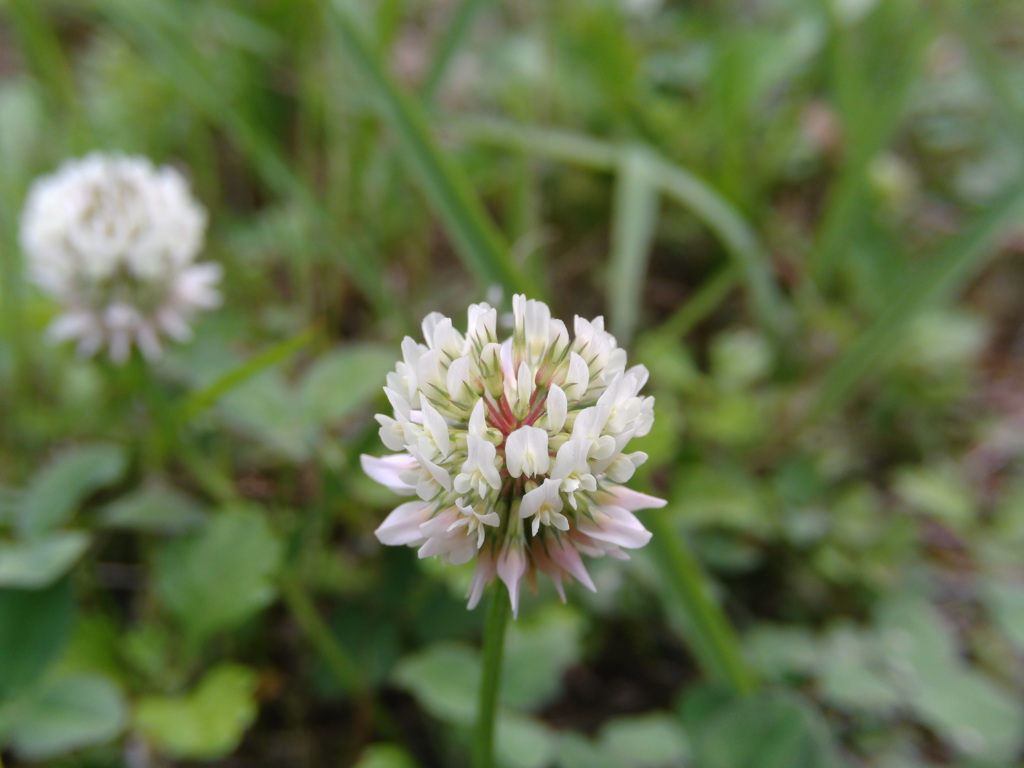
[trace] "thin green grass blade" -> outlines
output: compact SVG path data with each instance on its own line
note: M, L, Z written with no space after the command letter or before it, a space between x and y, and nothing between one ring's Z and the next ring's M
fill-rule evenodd
M645 516L645 521L652 534L651 547L664 582L676 594L688 623L688 640L701 666L710 677L727 685L739 695L749 695L756 690L759 683L744 658L736 632L722 609L712 597L707 577L663 509Z
M656 231L660 194L648 151L640 146L626 146L621 149L612 216L612 246L607 286L607 300L612 331L624 344L630 341L638 325L645 274Z
M731 291L735 289L741 278L741 273L736 263L732 262L724 267L710 279L667 320L659 327L658 331L672 337L683 338L687 335L712 312L713 312Z
M612 144L567 130L548 128L539 128L497 118L475 116L470 118L456 118L451 121L451 127L465 140L543 156L567 164L576 165L598 171L615 171L618 153Z
M271 347L227 371L203 388L192 393L181 405L179 411L179 421L184 423L199 415L233 390L260 373L283 362L314 341L319 335L318 329L312 328Z
M950 17L951 32L959 36L967 51L972 68L991 95L991 108L1005 128L1015 137L1019 137L1024 123L1024 113L1018 93L1008 80L1006 71L999 61L993 46L986 36L976 3L968 3L961 0L947 0L940 6Z
M168 4L149 0L90 0L109 20L179 91L210 123L218 127L237 144L267 186L284 199L294 199L311 217L319 233L294 252L296 259L310 259L310 249L320 249L324 255L341 253L350 275L381 317L394 316L394 304L382 278L383 272L365 249L344 246L345 241L316 192L293 170L292 163L279 150L274 138L268 135L260 121L245 104L228 103L209 69L210 63L195 52L187 19Z
M827 286L835 279L864 218L872 215L869 176L870 164L886 146L911 102L910 93L919 76L928 44L933 40L933 33L920 14L914 14L914 24L909 19L900 21L900 29L907 31L899 40L899 46L892 46L883 78L875 73L874 82L869 78L864 49L854 38L858 30L841 21L832 0L819 0L831 28L831 77L844 127L844 161L838 178L829 193L824 219L818 231L811 259L811 273L820 286ZM880 5L875 14L888 10ZM888 37L895 37L895 32L888 32Z
M347 3L335 1L330 6L330 17L345 50L377 97L380 113L396 138L401 155L435 212L439 216L465 265L485 288L496 283L510 293L519 292L540 297L540 288L518 270L511 256L510 248L489 218L462 170L442 152L433 137L424 108L402 90L380 60Z
M81 103L77 96L75 83L66 55L54 29L47 18L39 0L10 0L8 8L18 42L31 69L47 97L55 113L60 115L62 124L68 127L74 149L79 152L86 147Z
M472 23L477 15L490 0L463 0L437 46L421 90L422 101L428 105L433 103L450 69L451 65L472 30Z
M840 406L862 379L885 363L887 356L897 348L911 322L924 310L937 303L971 278L991 254L991 245L1006 225L1018 220L1024 212L1024 183L1018 183L1006 192L940 252L926 262L907 282L899 300L893 303L840 358L825 377L807 414L806 421L815 421Z
M768 256L762 248L755 234L733 207L703 181L679 166L661 160L658 167L662 189L700 218L719 238L741 269L746 287L750 295L755 315L764 329L776 336L785 336L791 328L793 319L785 300L770 270Z
M771 272L768 259L755 234L735 209L705 181L647 149L650 169L661 190L693 213L716 235L739 266L743 281L750 295L754 312L760 324L773 335L782 336L787 334L793 323L792 313ZM565 163L578 165L598 171L613 171L617 168L618 152L611 144L567 131L531 127L500 120L472 118L456 121L456 130L465 139L528 152Z

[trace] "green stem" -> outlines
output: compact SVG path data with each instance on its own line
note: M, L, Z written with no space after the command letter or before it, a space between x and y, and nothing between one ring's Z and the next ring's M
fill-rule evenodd
M743 659L737 635L721 608L711 597L707 580L698 563L671 524L669 517L662 513L648 515L647 526L653 534L651 545L663 573L680 598L688 621L691 635L690 639L699 662L711 676L727 684L739 694L746 695L755 691L757 684L754 674Z
M508 595L499 583L493 587L485 625L483 655L476 729L473 748L473 768L491 768L494 764L494 734L505 638L510 606Z
M290 611L304 633L342 684L357 696L364 693L367 687L358 667L338 641L317 610L310 596L296 575L285 573L280 580L282 595Z

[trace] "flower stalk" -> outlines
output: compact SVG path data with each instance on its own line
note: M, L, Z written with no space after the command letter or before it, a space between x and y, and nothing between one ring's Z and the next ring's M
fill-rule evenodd
M506 631L511 607L500 584L496 584L492 591L485 624L481 675L476 724L473 746L473 768L494 768L494 744Z

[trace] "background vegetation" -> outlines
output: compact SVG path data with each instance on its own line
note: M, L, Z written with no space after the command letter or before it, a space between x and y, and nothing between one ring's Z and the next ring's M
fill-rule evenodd
M657 536L627 564L595 562L596 595L575 587L562 607L547 584L527 600L510 638L498 752L509 768L827 766L1000 768L1020 764L1024 742L1024 261L1024 7L1014 0L590 0L487 2L480 0L0 0L0 743L7 766L462 766L474 709L481 613L464 610L467 572L379 546L371 534L395 500L359 472L358 454L382 452L372 419L401 338L431 309L461 317L467 303L524 289L563 316L605 314L632 359L650 367L658 419L643 447L652 457L632 485L668 497L668 508L643 514ZM226 304L155 368L84 360L40 340L55 307L24 280L16 224L29 182L69 158L97 148L144 155L186 170L211 219L205 257L225 265ZM758 692L739 698L722 685L731 674L702 642L672 574L699 561L738 631Z

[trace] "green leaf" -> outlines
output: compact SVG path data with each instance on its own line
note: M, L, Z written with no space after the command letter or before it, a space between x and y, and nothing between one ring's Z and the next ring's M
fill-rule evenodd
M666 713L653 712L640 715L614 718L602 727L599 738L600 747L604 753L614 755L616 765L629 765L638 768L660 768L664 766L676 767L688 762L690 755L690 746L682 726L677 718Z
M271 347L223 373L203 388L193 393L181 406L181 420L189 420L197 416L223 397L263 372L280 364L311 343L316 337L316 330L310 329Z
M959 530L964 530L973 522L976 514L976 504L970 483L955 463L948 463L902 469L896 476L894 490L904 501L924 513L935 517Z
M745 634L744 639L745 650L758 669L767 677L774 680L779 680L791 675L809 676L817 670L820 660L816 640L809 630L795 626L778 626L765 623L757 625Z
M37 761L75 750L85 746L102 743L114 738L124 730L127 717L127 705L117 687L106 677L90 674L77 674L55 679L18 706L10 732L10 739L16 753L25 760Z
M983 596L987 605L997 624L1018 649L1024 652L1024 589L1019 585L992 581L985 585Z
M508 632L502 678L501 701L515 710L531 710L543 705L562 690L562 676L566 669L580 658L580 645L583 629L583 622L580 616L564 606L552 605L513 623Z
M406 657L395 667L393 674L394 682L414 695L428 712L438 718L452 723L468 725L473 722L476 711L476 700L480 674L480 660L477 652L464 646L448 643L439 643L420 652Z
M89 546L90 538L87 533L75 531L62 531L53 533L45 538L23 543L0 544L0 587L35 588L47 586L62 576L76 563Z
M296 395L279 371L267 371L235 388L224 400L225 409L231 420L247 432L256 436L265 447L293 462L303 462L311 456L315 444L314 440L316 424L312 423L299 406Z
M152 532L177 533L193 529L206 520L206 512L197 502L172 488L161 484L149 484L103 508L101 519L103 524L110 527Z
M359 759L353 768L417 768L417 764L405 750L392 744L372 744L363 751Z
M555 751L554 734L549 728L537 720L512 712L503 712L498 715L495 734L495 752L497 763L504 768L546 768L550 763Z
M159 750L173 757L188 759L213 759L227 755L236 749L245 731L255 720L258 711L255 695L258 680L256 672L248 668L232 664L223 664L209 671L192 693L179 697L144 697L137 705L135 721L138 728Z
M833 768L837 759L826 726L817 714L792 694L780 692L766 692L742 699L716 697L699 706L685 705L687 731L692 735L695 761L701 768L821 768Z
M236 626L273 601L275 592L273 580L282 555L282 547L262 515L250 509L235 506L220 512L197 534L166 544L156 557L155 585L158 595L190 635L197 639Z
M0 589L0 680L0 698L5 698L29 686L39 679L61 651L69 638L73 625L75 606L70 584L65 580L44 589L34 590Z
M32 478L20 505L17 519L19 534L29 537L39 536L66 522L75 512L82 501L96 490L112 483L121 477L127 465L125 453L119 446L98 443L73 448L63 454L55 461Z
M920 678L912 697L913 705L922 719L949 739L963 755L997 761L1007 765L1018 755L1024 743L1024 706L1012 690L999 686L982 675L959 665L934 666L926 676Z
M879 715L895 711L905 700L898 683L885 661L882 647L874 633L860 631L845 624L839 624L831 629L821 650L820 685L823 698L845 709Z
M380 392L386 375L395 365L396 357L394 349L370 344L352 344L322 356L310 367L303 379L299 396L306 414L314 424L339 421L364 406Z
M890 665L902 672L901 681L908 701L921 719L942 734L963 754L971 757L1007 762L1018 753L1024 741L1024 706L1010 689L1005 689L967 665L960 656L952 630L928 602L911 594L896 594L879 609L879 622Z

